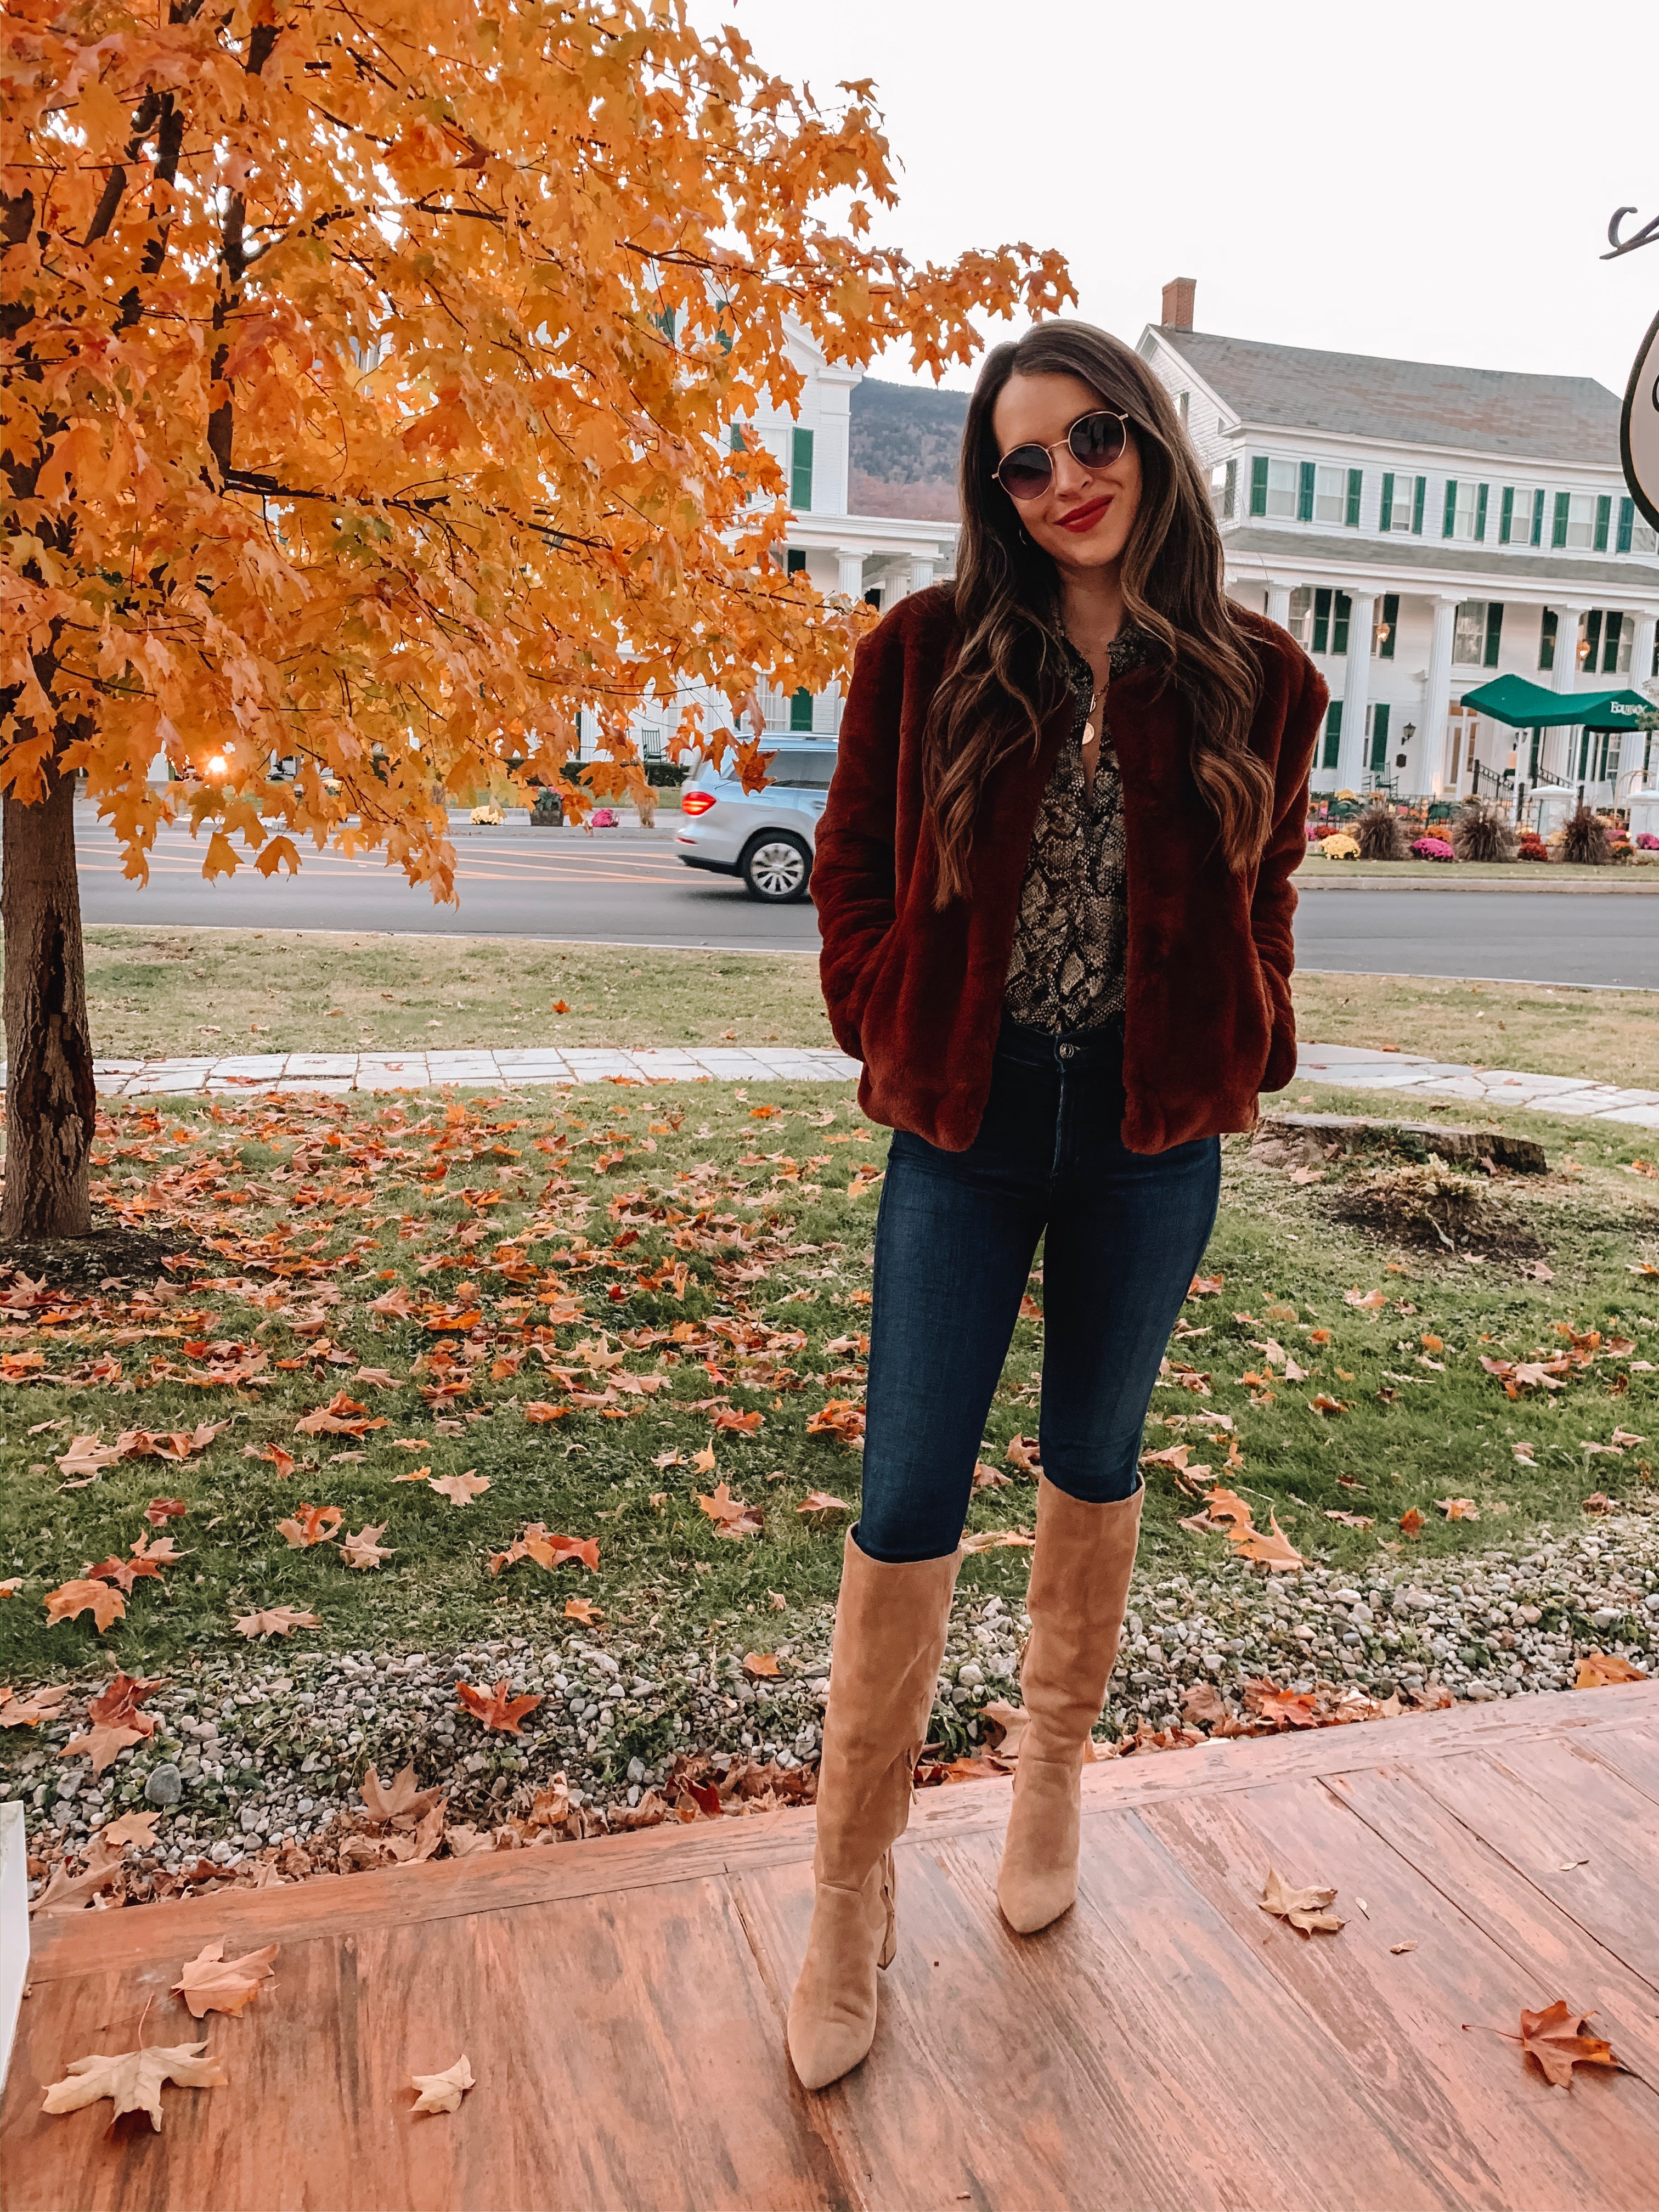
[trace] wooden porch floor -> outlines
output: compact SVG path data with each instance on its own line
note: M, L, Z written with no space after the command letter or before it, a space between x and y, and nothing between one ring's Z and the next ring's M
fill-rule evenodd
M9 2212L124 2207L154 2212L377 2212L688 2208L1243 2208L1336 2212L1477 2206L1499 2212L1651 2212L1659 2200L1659 1685L1641 1684L1146 1757L1089 1771L1079 1905L1049 1932L1023 1942L999 1923L994 1883L1007 1786L975 1784L924 1793L900 1857L901 1941L872 2058L848 2081L816 2097L796 2086L782 2051L781 2019L810 1915L812 1818L799 1812L36 1923L37 1950L0 2125ZM107 2105L47 2118L40 2092L83 2053L131 2050L149 2044L209 2039L231 2086L164 2092L165 2132L131 2119L110 2139ZM1641 2079L1583 2070L1571 2092L1551 2088L1510 2044L1462 2023L1506 2027L1559 1996L1585 2008ZM241 2018L192 2021L168 1990L183 1960L220 1936L230 1954L277 1942L276 1979ZM1338 1884L1344 1932L1306 1941L1257 1908L1269 1863L1289 1881ZM478 2081L456 2115L411 2118L409 2074L441 2070L465 2051Z

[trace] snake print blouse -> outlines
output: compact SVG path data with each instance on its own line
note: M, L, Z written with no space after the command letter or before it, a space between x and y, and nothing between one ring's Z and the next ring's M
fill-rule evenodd
M1118 766L1109 732L1109 683L1091 793L1086 786L1081 756L1082 741L1094 689L1092 672L1081 653L1067 647L1075 709L1071 731L1055 763L1034 829L1005 989L1005 1012L1019 1024L1054 1032L1095 1029L1123 1012L1127 914L1125 838ZM1143 635L1132 630L1121 634L1109 649L1110 675L1115 677L1146 660L1148 647Z

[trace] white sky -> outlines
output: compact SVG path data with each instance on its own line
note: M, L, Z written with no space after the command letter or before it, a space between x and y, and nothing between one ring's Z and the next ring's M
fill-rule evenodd
M1591 375L1621 395L1639 339L1659 305L1659 240L1616 262L1601 261L1612 210L1634 203L1626 234L1659 211L1653 100L1659 81L1659 14L1649 0L1589 0L1570 9L1461 0L1396 0L1366 8L1288 0L1260 10L1209 0L1132 8L1105 0L691 0L699 27L735 23L767 66L832 100L836 79L874 76L900 178L901 205L879 234L921 260L1019 239L1065 252L1081 296L1077 312L1133 341L1172 276L1197 278L1197 328L1253 339L1486 368ZM893 358L874 373L908 377L908 362Z

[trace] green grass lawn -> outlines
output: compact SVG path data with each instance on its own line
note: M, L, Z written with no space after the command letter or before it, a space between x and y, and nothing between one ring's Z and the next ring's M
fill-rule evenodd
M870 1245L888 1135L864 1122L844 1087L705 1085L488 1096L136 1103L106 1109L95 1172L100 1208L155 1243L103 1288L0 1278L6 1480L0 1507L5 1679L31 1682L116 1664L137 1675L240 1649L236 1618L285 1605L319 1617L295 1641L336 1648L459 1649L489 1632L552 1633L574 1598L641 1637L766 1615L768 1643L833 1595L860 1466L847 1431L863 1395ZM1635 1168L1652 1139L1578 1124L1551 1127L1549 1176L1505 1179L1490 1193L1532 1258L1509 1256L1497 1231L1483 1260L1408 1245L1335 1217L1373 1170L1334 1161L1311 1182L1252 1163L1243 1139L1228 1141L1222 1215L1204 1268L1220 1285L1189 1301L1154 1400L1147 1448L1182 1443L1306 1554L1356 1570L1419 1510L1419 1553L1451 1553L1578 1516L1585 1494L1650 1495L1654 1441L1598 1455L1586 1446L1659 1432L1659 1183ZM985 1461L1015 1479L975 1498L974 1529L1030 1530L1036 1495L1006 1454L1037 1425L1042 1321L1024 1319L986 1431ZM154 1498L184 1502L165 1528L182 1557L131 1589L125 1615L100 1637L89 1614L48 1626L46 1595L151 1534L143 1512ZM1178 1526L1199 1504L1155 1468L1146 1515L1148 1562L1225 1557L1224 1543ZM192 1436L200 1423L218 1431L185 1455L60 1468L76 1437ZM1511 1401L1480 1360L1547 1358L1600 1331L1585 1366ZM354 1571L334 1540L296 1549L279 1525L337 1509L340 1536L378 1528L384 1561ZM533 1524L598 1547L598 1567L490 1563ZM966 1583L1019 1596L1030 1555L992 1549L966 1563ZM758 1533L726 1535L702 1504L721 1484L758 1519ZM344 1392L362 1434L300 1426ZM489 1484L460 1505L429 1485L468 1474ZM1470 1498L1480 1518L1447 1520L1436 1500ZM848 1510L800 1510L820 1491Z
M145 929L100 925L87 931L88 983L95 1048L110 1058L322 1049L404 1050L477 1044L663 1046L726 1042L830 1046L812 954L740 954L323 933ZM1294 979L1300 1031L1311 1041L1389 1047L1477 1063L1659 1088L1659 994L1303 973Z

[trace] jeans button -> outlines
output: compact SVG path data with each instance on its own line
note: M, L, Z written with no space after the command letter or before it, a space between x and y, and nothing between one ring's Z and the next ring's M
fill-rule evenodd
M1069 1060L1073 1056L1075 1048L1072 1044L1063 1043L1059 1046L1059 1055L1061 1060Z

